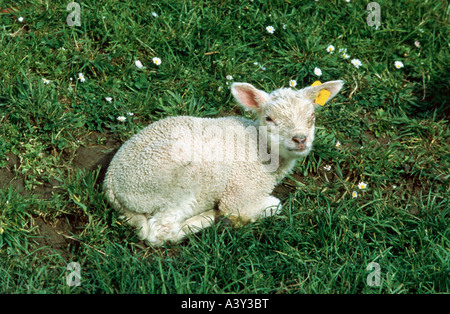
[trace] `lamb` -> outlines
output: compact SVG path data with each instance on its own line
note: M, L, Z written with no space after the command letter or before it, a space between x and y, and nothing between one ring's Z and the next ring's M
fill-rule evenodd
M238 226L280 213L282 207L279 199L271 195L274 188L293 168L297 159L305 156L310 152L314 138L316 97L322 90L329 91L329 101L339 92L344 82L339 80L304 88L298 91L288 88L281 88L269 94L247 83L233 83L230 90L238 103L254 112L257 117L256 121L238 117L204 118L185 116L169 117L150 124L123 144L110 163L104 181L104 192L110 204L124 216L130 225L137 228L138 237L150 245L157 247L167 242L179 242L189 234L212 225L218 216L227 217Z

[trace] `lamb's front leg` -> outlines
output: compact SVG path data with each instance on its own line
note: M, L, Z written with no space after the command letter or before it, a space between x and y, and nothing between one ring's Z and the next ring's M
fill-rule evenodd
M231 203L223 202L221 207L219 205L220 212L232 221L233 225L238 226L238 227L242 225L275 215L280 213L282 208L281 201L277 198L273 196L269 195L270 196L265 196L255 200L246 200L246 202L242 202L234 201Z

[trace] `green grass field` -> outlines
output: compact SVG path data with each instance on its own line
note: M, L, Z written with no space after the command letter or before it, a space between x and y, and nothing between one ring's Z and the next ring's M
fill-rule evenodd
M445 0L380 1L381 24L378 28L367 25L366 1L351 0L229 1L137 1L81 0L80 25L71 27L66 23L68 1L25 0L0 2L0 293L434 293L450 293L449 176L450 172L449 89L449 6ZM339 95L318 111L314 151L298 163L294 171L273 193L284 201L282 214L235 230L221 222L179 244L169 244L159 249L148 248L136 238L134 230L121 222L103 196L100 183L109 160L123 142L153 121L178 114L208 117L246 114L231 97L229 87L232 82L248 82L268 92L296 81L296 89L337 78L347 82ZM71 261L80 264L80 286L68 285L76 270L66 268ZM380 283L368 284L377 270L367 266L372 262L379 264ZM321 69L322 76L315 75L315 68ZM361 181L368 186L360 190Z

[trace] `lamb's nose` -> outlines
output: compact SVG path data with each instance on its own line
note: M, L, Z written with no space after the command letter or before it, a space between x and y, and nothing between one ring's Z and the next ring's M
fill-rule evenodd
M292 140L298 144L300 145L298 146L305 144L306 140L306 136L302 135L297 135L292 138Z

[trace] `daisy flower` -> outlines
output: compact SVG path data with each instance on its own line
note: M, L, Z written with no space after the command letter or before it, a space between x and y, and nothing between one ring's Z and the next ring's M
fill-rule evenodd
M366 189L367 188L367 184L363 182L361 182L358 184L358 188L362 190Z
M127 115L132 116L134 116L134 113L132 112L127 112Z
M159 66L162 62L160 58L156 57L155 56L152 60L154 64Z
M155 12L150 13L152 14L152 16L156 18L157 16L158 18L158 14Z
M359 68L362 64L362 62L358 59L352 59L351 62L356 68Z
M49 84L50 82L48 79L42 78L43 83L45 84Z
M324 170L329 171L331 170L331 165L325 165L324 168Z
M18 19L19 22L23 22L24 19L21 15Z
M419 41L415 41L414 44L417 48L420 48L420 42Z
M340 141L336 141L335 147L339 148L341 145Z
M332 53L334 52L335 48L333 45L330 45L326 48L327 52Z
M140 68L139 69L143 68L143 63L142 65L141 61L137 60L135 62L136 67Z
M298 84L297 83L296 80L290 80L289 82L289 86L294 87Z
M322 74L322 73L321 69L316 67L314 70L314 74L318 76L321 76Z
M395 61L394 64L397 69L403 68L404 66L404 64L400 61Z
M112 102L112 97L105 97L105 100L110 103Z
M233 80L233 76L229 75L227 75L226 78L228 80Z
M121 122L124 122L126 119L127 118L123 116L119 116L118 118L117 116L117 120Z
M78 72L78 80L81 82L85 82L85 78L84 74L80 72L79 74Z
M275 32L275 28L272 26L270 25L266 27L266 31L271 34L273 34Z
M347 52L347 48L341 48L340 47L339 52L344 59L346 59L350 58L350 56Z
M352 194L352 198L357 198L358 196L358 195L357 191L353 191Z

